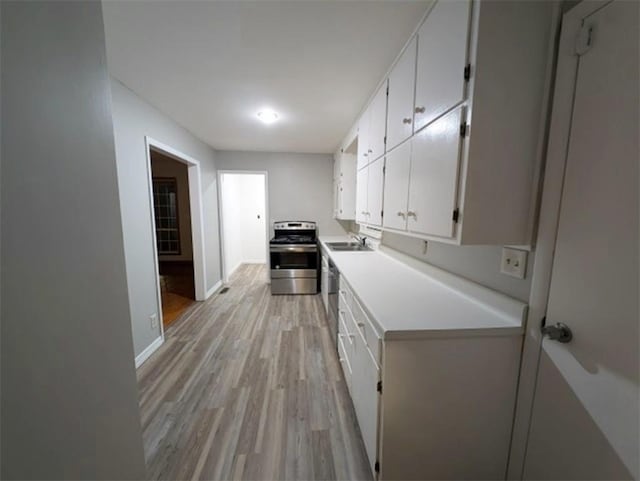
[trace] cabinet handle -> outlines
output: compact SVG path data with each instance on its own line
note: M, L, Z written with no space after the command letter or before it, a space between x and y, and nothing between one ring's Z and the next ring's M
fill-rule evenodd
M426 110L426 108L424 107L416 107L415 109L415 113L424 113Z
M357 325L360 328L364 328L365 326L366 325L362 322L358 322Z
M372 149L368 149L369 154L370 153L373 153L373 150Z
M408 211L407 213L407 217L413 217L416 221L417 219L417 213L412 211Z
M368 157L368 153L364 153L363 155L364 157Z
M402 122L405 124L411 124L412 120L411 118L403 118Z
M398 216L403 217L401 218L406 219L406 214L403 212L398 212L397 215Z

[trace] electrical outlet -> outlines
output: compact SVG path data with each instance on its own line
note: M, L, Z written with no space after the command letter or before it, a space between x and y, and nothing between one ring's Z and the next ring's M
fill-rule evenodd
M526 273L527 255L527 251L503 247L501 261L500 272L507 275L521 279L525 278Z
M150 315L150 321L151 327L152 329L156 329L158 326L158 318L157 314L153 313L155 314Z

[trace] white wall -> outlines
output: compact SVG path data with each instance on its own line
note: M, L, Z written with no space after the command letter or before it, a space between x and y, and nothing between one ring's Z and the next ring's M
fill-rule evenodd
M224 257L225 271L228 278L241 263L266 263L266 245L267 241L265 226L266 207L265 202L265 174L236 174L222 173L220 186L222 214Z
M500 273L500 263L502 251L502 246L458 246L429 241L426 253L424 253L424 240L394 233L384 232L382 242L385 245L422 261L438 267L515 298L528 303L531 286L531 276L533 265L534 253L529 253L525 279L518 279Z
M138 404L115 156L101 8L100 2L43 2L1 2L2 139L1 318L1 479L146 479Z
M204 223L206 278L207 289L212 288L220 279L220 264L217 201L217 177L214 150L147 103L114 78L111 83L113 98L113 115L123 228L134 345L136 356L160 336L160 327L152 328L148 317L158 311L158 304L154 266L156 261L154 256L145 141L146 135L200 161L204 214Z
M314 221L318 223L319 235L340 235L345 233L344 228L333 217L333 157L329 154L306 154L284 153L216 151L216 167L221 170L267 171L268 177L269 217L268 222L271 230L274 221L289 220L301 220Z

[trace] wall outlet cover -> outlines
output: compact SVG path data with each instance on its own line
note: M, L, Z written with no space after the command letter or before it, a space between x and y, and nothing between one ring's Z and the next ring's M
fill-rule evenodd
M503 246L500 270L501 273L520 279L524 279L526 274L527 256L527 251L504 247Z

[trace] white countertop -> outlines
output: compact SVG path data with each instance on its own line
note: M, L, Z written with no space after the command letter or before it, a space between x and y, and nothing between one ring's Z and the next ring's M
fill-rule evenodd
M334 237L321 237L320 241L325 252L331 257L341 274L341 280L346 279L363 307L377 326L383 339L397 339L431 337L519 335L523 333L523 324L527 308L526 304L462 278L426 264L420 270L380 250L357 252L333 251L326 246L326 242L337 242L349 240L348 236Z

